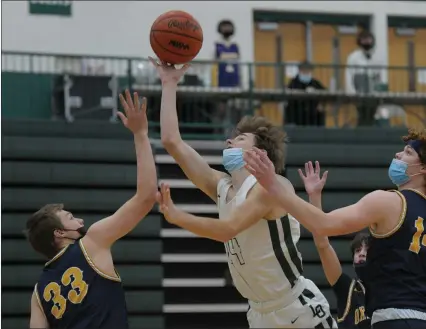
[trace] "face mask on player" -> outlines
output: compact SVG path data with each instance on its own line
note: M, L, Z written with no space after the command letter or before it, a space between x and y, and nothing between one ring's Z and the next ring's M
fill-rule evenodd
M355 263L353 264L355 272L357 276L357 278L361 280L362 281L366 281L366 263L365 261L361 261L361 262L355 264Z
M226 170L230 173L236 170L243 168L245 164L243 157L243 152L242 148L229 148L223 150L223 164Z
M398 186L402 185L406 183L414 176L420 175L422 173L418 173L413 175L408 175L406 172L409 166L418 166L422 164L418 163L420 164L415 164L409 165L405 162L397 159L393 159L388 171L389 178L391 179L392 183Z
M73 240L78 240L86 235L86 228L83 226L77 229L62 229L62 231L72 232L73 231L78 232L81 236L77 239L76 239L69 237L63 237L65 238Z

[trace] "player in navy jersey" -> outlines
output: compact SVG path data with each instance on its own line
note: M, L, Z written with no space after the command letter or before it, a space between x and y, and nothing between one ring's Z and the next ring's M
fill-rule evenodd
M335 251L326 236L318 236L314 235L314 241L319 254L324 272L327 280L332 287L337 300L337 307L338 315L337 320L339 328L348 329L365 329L370 328L370 318L366 315L365 308L365 290L364 283L357 277L354 278L343 272L342 267ZM305 173L299 168L299 174L303 182L311 204L322 210L321 193L327 179L328 171L324 172L322 177L320 177L320 165L317 160L314 167L311 162L305 163ZM356 235L351 244L351 251L353 259L353 264L356 272L365 265L370 234L361 232Z
M133 101L130 94L127 90L125 99L121 94L120 99L126 115L118 112L123 124L133 133L136 151L137 169L137 189L135 195L112 215L95 223L85 232L83 220L75 217L60 204L50 204L43 207L27 220L26 234L33 248L49 259L35 287L31 301L31 311L30 328L108 328L115 329L128 327L125 297L120 277L115 270L110 249L113 243L131 231L150 210L154 204L157 185L155 165L148 135L148 125L146 115L146 98L141 105L136 92Z
M409 135L402 137L406 144L403 150L396 154L389 168L389 176L393 183L398 186L398 191L388 191L378 190L368 194L355 204L326 214L319 209L298 197L277 180L274 174L274 166L263 152L255 148L245 153L246 167L257 179L275 201L291 213L308 229L316 235L331 236L352 233L368 227L372 236L370 241L366 265L360 269L360 279L366 283L366 312L370 316L373 329L426 328L426 241L425 228L426 208L426 130L409 129Z

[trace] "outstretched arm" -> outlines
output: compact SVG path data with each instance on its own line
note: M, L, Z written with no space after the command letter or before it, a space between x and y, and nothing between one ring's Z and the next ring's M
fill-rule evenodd
M156 170L150 143L147 133L148 129L146 114L146 100L145 98L140 106L137 93L134 93L134 100L132 101L129 91L126 91L126 101L120 94L120 99L126 113L126 116L119 112L119 115L125 126L133 132L136 152L137 171L136 194L129 200L112 215L97 222L90 227L84 239L89 239L99 247L108 248L116 241L131 231L150 210L155 202L155 196L157 189L157 179Z
M295 217L304 226L315 235L328 236L343 235L359 231L371 225L382 221L387 214L386 211L389 199L389 193L384 191L376 191L368 194L355 204L347 207L341 208L326 214L326 213L305 201L293 193L284 185L279 183L275 176L275 170L272 163L265 154L254 147L254 151L245 152L244 159L247 164L246 169L255 176L260 184L267 190L271 198Z
M213 200L217 202L217 185L219 181L225 174L211 168L201 155L196 152L193 148L183 141L180 134L177 114L176 103L177 84L179 80L184 74L188 67L186 66L179 70L165 64L158 64L155 60L150 59L152 63L156 68L162 82L163 87L162 92L160 120L161 128L161 140L164 147L182 169L187 177L200 189Z
M331 245L327 236L314 235L313 236L316 247L319 254L324 272L328 282L332 287L338 280L342 273L342 267L335 251ZM318 161L316 161L314 169L312 162L305 163L305 175L301 169L297 170L304 184L306 192L308 193L310 203L319 209L322 209L321 195L328 175L327 170L320 179L320 165Z
M195 216L178 209L173 203L171 199L169 186L162 184L161 188L161 192L157 193L157 201L160 206L160 210L168 222L179 226L199 236L222 242L226 242L234 237L239 233L258 222L261 218L265 218L272 209L272 205L267 193L261 186L256 185L249 193L245 201L231 212L228 218L222 219L202 217ZM241 215L243 212L244 216Z

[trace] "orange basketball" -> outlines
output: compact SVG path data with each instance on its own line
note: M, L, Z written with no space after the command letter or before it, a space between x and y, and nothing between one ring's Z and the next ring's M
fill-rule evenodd
M150 36L150 43L153 50L159 59L170 64L183 64L191 61L199 52L203 43L203 31L198 21L189 14L183 11L170 11L163 14L156 19L151 27Z

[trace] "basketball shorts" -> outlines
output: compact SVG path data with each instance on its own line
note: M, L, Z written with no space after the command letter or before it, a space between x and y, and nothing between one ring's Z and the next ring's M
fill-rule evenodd
M296 300L281 308L277 307L274 309L263 307L259 307L251 302L247 317L250 328L338 328L336 321L332 318L328 302L324 296L311 280L304 279L306 282L303 291Z

